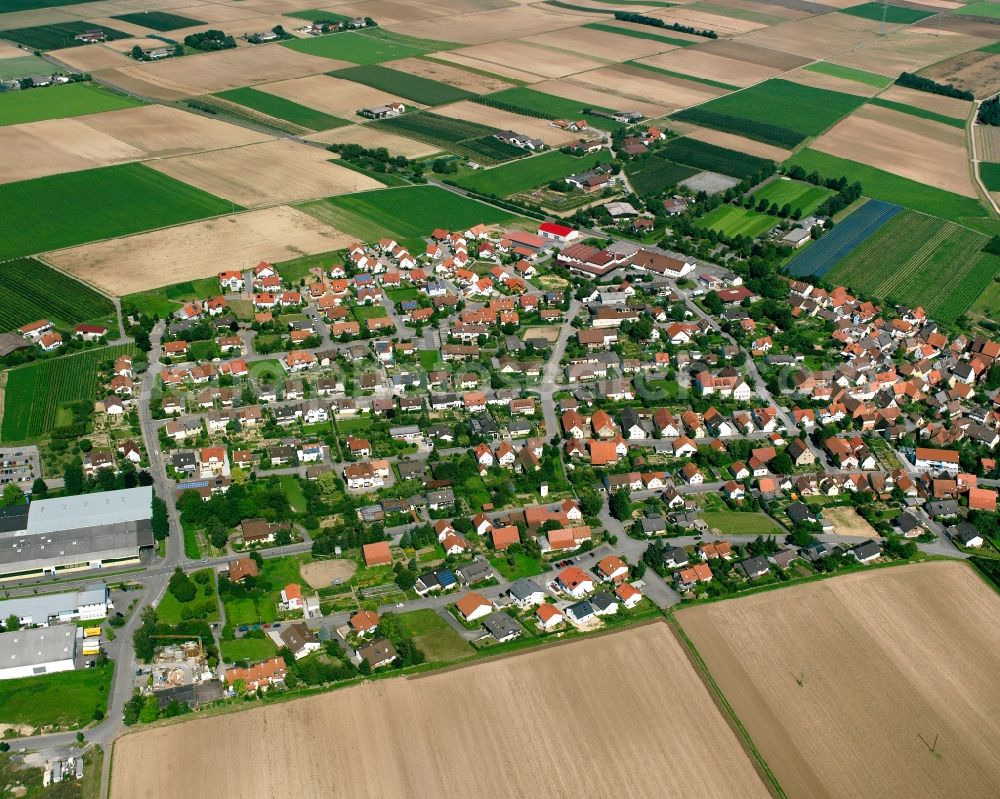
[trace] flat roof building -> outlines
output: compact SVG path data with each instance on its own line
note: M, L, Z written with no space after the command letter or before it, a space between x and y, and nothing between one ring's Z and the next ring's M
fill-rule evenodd
M78 620L95 620L105 618L112 607L107 586L103 583L93 583L80 590L20 597L0 601L0 620L5 620L12 615L17 616L22 625L31 625L42 626L64 622L74 622Z
M40 675L73 669L76 652L76 625L65 624L52 627L21 630L12 632L0 633L0 679L10 679Z

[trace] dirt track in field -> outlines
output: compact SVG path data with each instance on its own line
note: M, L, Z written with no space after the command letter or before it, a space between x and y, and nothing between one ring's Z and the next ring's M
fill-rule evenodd
M274 706L143 731L124 737L115 745L111 799L151 799L197 795L210 780L215 799L271 799L275 796L330 797L422 797L496 799L612 795L634 797L684 796L693 799L765 799L769 794L682 648L665 623L656 623L626 631L496 659L419 678L387 680ZM216 778L221 757L231 778Z
M1000 694L995 685L1000 668L1000 597L963 562L936 562L869 571L679 611L677 617L788 796L833 799L863 797L985 797L1000 795ZM936 752L929 751L937 735Z

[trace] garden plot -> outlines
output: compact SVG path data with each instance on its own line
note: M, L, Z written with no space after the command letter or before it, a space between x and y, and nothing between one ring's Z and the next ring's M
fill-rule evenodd
M217 196L225 198L245 207L258 207L306 200L383 187L381 183L365 175L330 162L330 152L288 140L277 140L257 144L159 160L149 163L150 167Z
M490 64L501 65L515 64L520 68L546 78L559 78L604 66L605 61L567 52L558 52L518 41L505 41L459 49L456 53Z
M977 193L968 171L964 132L957 128L877 106L865 106L839 123L812 143L813 149L855 161L967 197L976 197Z
M596 70L572 76L572 81L586 84L606 91L617 92L658 104L672 110L702 103L725 94L726 90L694 82L661 75L640 68L621 65ZM619 110L630 110L634 103L626 98L618 102Z
M48 253L45 258L48 262L109 294L121 296L189 280L216 275L220 270L249 268L263 259L274 263L298 257L347 247L354 239L292 208L280 206L176 226L151 232Z
M343 119L360 119L357 115L358 110L365 107L382 105L402 98L385 91L350 81L326 75L315 75L308 77L270 83L256 87L260 91L266 92ZM424 107L409 100L404 100L407 109Z

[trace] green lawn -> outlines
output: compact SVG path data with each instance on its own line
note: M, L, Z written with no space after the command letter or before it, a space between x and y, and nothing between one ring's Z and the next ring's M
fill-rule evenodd
M512 567L508 564L506 556L502 554L498 554L489 558L492 565L506 580L513 581L523 578L537 576L546 570L541 562L522 553L514 556L516 564Z
M470 644L466 641L432 609L424 609L398 615L398 619L402 626L406 630L429 661L449 661L471 656L475 653Z
M371 191L314 201L297 206L301 210L359 239L371 241L386 236L394 236L409 239L428 235L436 228L459 229L479 223L491 224L511 221L515 217L510 213L458 195L441 188L432 186L414 186Z
M803 182L796 181L779 177L754 193L753 196L756 200L765 199L770 203L774 203L781 207L788 203L793 210L800 209L803 216L810 214L826 200L834 194L833 190Z
M276 605L266 597L255 600L252 598L230 599L225 602L225 610L227 623L236 626L260 623L271 623L277 620Z
M411 300L417 300L420 295L419 290L415 288L400 288L396 289L387 289L385 292L391 300L395 303Z
M492 498L482 478L477 474L465 480L461 487L461 495L467 500L471 507L473 512L477 512L481 510L483 505L491 502Z
M747 513L735 511L708 511L701 514L708 527L719 529L723 535L765 535L780 534L784 531L769 517L762 513Z
M964 119L951 117L914 106L894 101L884 99L879 97L876 97L869 100L869 104L883 107L913 116L938 122L954 127L964 129L966 123Z
M980 176L988 191L1000 191L1000 163L980 162Z
M156 609L158 620L171 625L179 624L184 618L183 613L185 607L211 610L202 619L209 622L218 621L220 617L219 613L214 573L211 568L200 569L197 573L206 573L211 577L210 581L205 584L195 582L198 592L192 602L182 603L167 589ZM204 585L210 586L210 593L205 592ZM194 579L194 574L190 574L191 578Z
M106 713L108 692L113 678L113 664L109 663L104 666L91 669L83 669L0 681L0 723L25 724L35 727L50 726L57 728L75 728L83 726L93 720L95 709Z
M1000 4L994 0L981 0L981 1L966 5L959 9L952 12L959 15L975 16L991 18L1000 18Z
M852 251L832 268L825 278L836 284L848 286L854 290L914 306L920 305L938 322L952 323L975 302L1000 272L1000 256L981 252L989 239L985 236L954 223L911 211L904 211L891 219L872 236Z
M349 433L353 435L360 432L365 432L370 430L372 426L372 421L366 417L349 419L336 419L336 428L338 432L345 435Z
M693 221L694 225L703 229L715 230L728 237L743 236L756 237L764 233L781 221L776 217L741 208L728 205L721 205L714 209L704 216Z
M834 177L845 176L849 182L860 181L866 196L901 205L918 211L956 221L968 220L984 217L985 212L981 205L974 199L952 193L862 164L809 149L803 149L791 157L785 164L802 166L807 172L818 171L821 175Z
M600 156L579 157L553 150L547 152L485 170L476 170L455 180L457 185L480 193L506 197L519 192L538 187L563 178L568 175L587 171L603 161Z
M62 118L134 107L142 104L130 98L113 93L88 83L71 83L33 89L0 93L0 126L25 123L56 118ZM45 64L50 71L53 65Z
M277 654L277 648L274 643L268 636L262 638L244 638L228 640L223 638L220 647L220 652L223 660L227 663L234 663L240 661L257 662L269 659Z
M375 64L367 64L329 72L329 75L362 84L429 106L439 105L466 99L474 96L471 92L437 81Z
M388 313L384 306L380 304L366 306L351 306L350 310L355 319L360 323L364 324L367 319L372 318L378 318L387 317Z
M303 53L360 64L375 64L460 47L456 44L418 39L376 28L331 34L303 39L297 39L283 43L286 47Z
M426 371L430 371L441 368L443 364L439 350L418 350L418 356L421 367Z
M252 109L275 118L281 119L314 131L321 131L349 125L347 121L269 93L251 88L245 87L216 93L217 97Z
M934 13L896 6L884 4L880 2L868 2L840 10L842 13L866 19L881 21L885 18L886 22L896 24L913 24L934 15ZM954 13L962 13L960 10Z
M818 135L864 102L865 98L856 95L816 88L776 78L766 81L675 114L674 118L703 125L787 148L793 147L809 136Z
M134 163L49 176L0 186L0 219L4 219L4 233L0 240L0 260L38 253L219 215L232 211L233 204L139 164ZM86 208L81 207L82 197L86 197Z
M884 88L893 82L893 78L880 75L875 73L822 61L806 65L803 69L880 88Z
M208 24L200 20L161 11L144 11L118 15L112 18L162 32Z
M287 499L292 510L297 513L304 513L306 509L306 500L301 486L297 478L293 475L281 475L279 479L282 489Z

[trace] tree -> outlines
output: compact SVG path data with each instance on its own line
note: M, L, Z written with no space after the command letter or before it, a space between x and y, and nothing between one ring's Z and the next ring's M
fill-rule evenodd
M151 526L154 537L157 541L164 540L169 534L169 527L168 514L166 504L162 499L154 495L152 502L152 511Z
M81 458L75 458L64 468L64 490L67 495L76 495L83 492L84 484L84 476Z
M777 455L772 460L769 466L771 471L775 474L783 475L787 475L792 473L794 469L794 465L790 456L786 453L782 452Z
M4 488L2 496L0 499L0 507L9 507L24 504L26 500L23 491L14 483L8 483Z
M616 491L611 497L609 504L609 509L612 516L619 520L625 520L631 516L632 504L628 490L623 488Z
M6 620L4 626L6 631L10 632L19 630L21 627L20 618L15 614L11 614Z
M180 602L189 602L193 600L197 594L197 590L195 585L184 571L178 566L171 577L168 585L168 589L173 596Z
M35 500L47 497L48 487L44 480L40 477L35 479L32 485L31 495Z
M142 48L138 45L134 45L131 51L131 57L135 60L142 60L144 55Z

